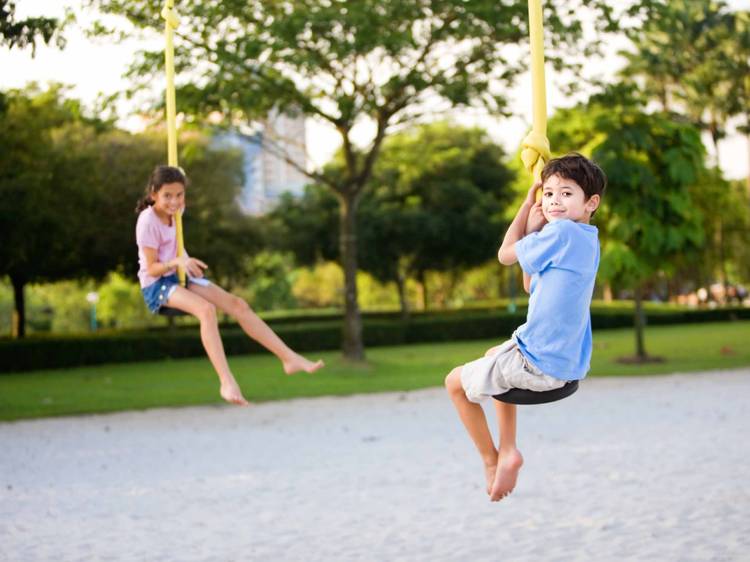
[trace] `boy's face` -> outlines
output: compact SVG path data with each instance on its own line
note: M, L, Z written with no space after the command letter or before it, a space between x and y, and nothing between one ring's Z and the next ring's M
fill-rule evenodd
M600 196L595 194L587 200L583 189L573 180L561 177L556 174L549 177L545 182L542 189L542 209L544 216L548 222L564 219L569 219L576 222L588 223L592 213L599 206Z

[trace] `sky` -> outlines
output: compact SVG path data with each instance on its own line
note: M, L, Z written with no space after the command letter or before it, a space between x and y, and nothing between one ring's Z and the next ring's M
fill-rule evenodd
M40 44L33 59L29 48L23 51L0 49L0 90L22 87L32 80L43 84L51 81L60 82L71 86L70 95L91 106L100 93L113 94L127 88L128 82L123 74L139 48L145 44L134 40L119 44L103 39L88 39L82 31L93 19L92 14L81 8L81 0L16 0L16 17L22 19L31 16L61 17L66 7L74 8L79 22L66 31L67 46L63 51ZM510 94L510 108L517 117L502 119L471 111L452 112L449 117L458 123L481 126L510 153L514 153L530 126L531 116L530 78L524 75ZM340 144L339 136L330 126L308 119L307 128L307 142L310 162L313 167L319 167L329 160ZM719 144L723 171L727 178L745 178L748 174L750 151L747 139L741 135L731 134ZM118 125L136 132L143 124L137 116L129 115L134 108L123 101L117 109L121 117ZM548 113L570 104L549 76L548 65ZM597 67L588 71L610 77L620 65L619 59L613 54ZM364 126L354 131L355 139L364 142L372 133ZM750 0L729 0L728 4L736 9L750 9Z

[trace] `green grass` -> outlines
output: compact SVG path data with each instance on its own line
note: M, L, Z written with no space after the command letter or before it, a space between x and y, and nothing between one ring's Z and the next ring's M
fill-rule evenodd
M0 420L10 420L49 416L106 412L157 407L219 403L217 378L206 358L122 364L0 375ZM407 390L441 385L445 374L453 367L479 356L497 341L464 342L373 348L367 351L367 365L352 365L342 360L337 352L311 353L311 357L323 356L328 366L316 375L284 376L276 359L269 355L230 357L230 364L247 398L254 402L316 396ZM634 333L632 329L595 332L591 376L644 375L732 368L750 365L750 321L739 322L652 327L647 330L646 344L649 354L665 357L666 362L643 365L624 365L617 362L617 358L634 352Z

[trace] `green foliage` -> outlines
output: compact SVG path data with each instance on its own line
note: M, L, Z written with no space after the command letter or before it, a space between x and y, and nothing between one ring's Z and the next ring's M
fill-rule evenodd
M244 297L256 311L263 311L275 309L290 309L298 305L292 291L294 280L293 265L291 256L285 254L263 251L245 260L245 269L248 280L247 286L234 292Z
M98 322L103 326L111 328L133 328L146 326L154 322L153 316L145 306L139 283L138 282L119 273L112 273L107 278L104 283L97 288L99 299L97 306Z
M454 284L461 272L487 260L495 251L503 223L500 214L508 199L508 185L513 176L503 162L505 156L501 148L489 141L483 131L440 122L422 126L394 135L385 142L372 178L359 206L358 261L360 268L382 282L406 283L407 279L428 270L451 273ZM321 185L311 185L300 199L285 198L270 216L271 225L279 231L274 237L280 246L295 253L300 264L314 263L317 258L339 259L339 221L335 198ZM343 166L342 154L332 168Z
M15 16L16 4L15 0L0 0L0 46L7 46L11 49L15 47L22 49L31 46L33 55L36 51L37 41L41 39L42 43L49 44L54 38L59 48L65 47L65 40L61 33L65 24L70 21L70 14L61 22L55 18L37 17L16 20Z
M182 111L203 118L222 114L230 125L243 120L262 119L273 111L316 118L332 126L341 136L344 166L338 170L305 171L316 183L326 186L338 198L341 237L340 260L345 273L346 335L343 351L352 359L364 358L356 288L357 252L357 207L371 177L384 140L394 127L417 122L437 99L449 106L482 106L497 114L506 112L504 88L511 85L527 60L516 47L528 37L526 4L519 2L449 0L425 3L421 0L347 0L331 2L275 2L252 0L248 2L188 1L180 4L181 23L175 62L182 86L178 92ZM574 64L570 51L584 52L580 9L585 6L598 17L590 19L599 30L614 26L608 5L601 0L569 2L557 1L547 3L545 36L555 49L546 54L555 65ZM152 1L91 0L102 13L124 16L136 28L157 30L162 26L159 3ZM132 75L148 83L155 71L161 73L161 54L153 52L144 54L132 67ZM374 125L371 140L358 150L351 132L361 124Z
M665 2L643 0L633 4L629 11L642 14L642 25L632 27L627 33L632 42L632 48L623 53L629 62L621 74L626 81L639 81L642 85L645 98L659 102L663 110L681 113L710 134L717 152L719 140L725 135L729 119L734 116L744 116L746 124L750 124L748 112L750 93L750 12L743 10L732 12L725 1L711 1L680 0Z
M5 95L6 107L0 118L0 233L0 275L9 275L18 293L25 284L84 278L101 279L114 270L133 276L137 270L137 253L133 241L135 222L134 207L154 166L163 161L165 141L161 134L134 135L113 129L111 124L87 117L79 102L65 98L64 87L54 86L44 92L32 84L25 90L12 90ZM191 254L202 258L212 267L209 273L215 280L239 280L243 271L238 265L246 255L262 246L262 236L254 221L242 213L236 201L243 182L242 159L240 152L214 149L209 137L199 131L187 131L180 140L182 164L192 181L188 194L185 223L185 244Z
M82 336L30 338L23 340L0 340L0 373L101 364L152 360L168 358L203 357L205 353L197 329L186 330L167 333L129 333ZM407 323L391 315L380 315L366 318L364 324L365 343L369 346L396 345L423 342L438 342L461 341L491 338L498 342L506 339L525 318L523 310L513 314L489 310L479 311L416 315ZM298 351L326 350L341 347L341 318L333 320L272 324L273 328L285 342ZM724 308L712 310L668 310L649 314L649 324L660 325L750 319L750 308ZM228 355L268 353L237 328L222 330L222 338ZM613 310L609 311L597 311L592 314L592 323L595 330L626 327L632 323L632 311Z
M608 188L593 221L600 226L603 250L599 274L603 278L632 288L641 285L658 271L671 269L677 260L696 255L704 243L703 214L692 198L692 190L705 170L703 163L704 151L698 131L688 124L678 122L663 114L645 112L635 104L625 103L618 106L602 103L595 98L587 105L559 112L550 123L552 145L559 151L580 150L591 156L602 166L608 177Z

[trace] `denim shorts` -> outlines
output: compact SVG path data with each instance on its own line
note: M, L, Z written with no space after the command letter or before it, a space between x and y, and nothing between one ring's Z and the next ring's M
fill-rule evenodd
M164 306L179 285L179 280L177 274L170 274L162 277L150 285L142 288L142 293L146 304L151 313L157 313L162 306ZM203 286L207 286L211 283L205 278L188 278L188 284L194 283Z

